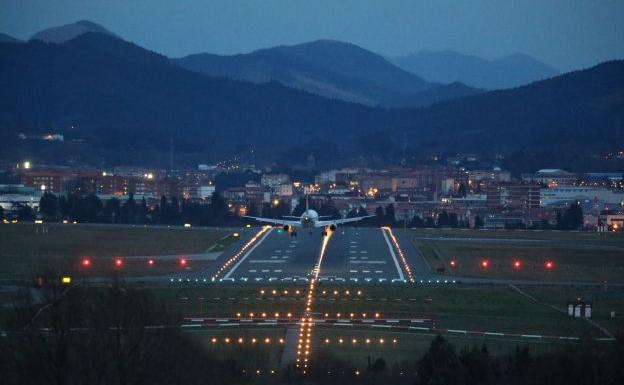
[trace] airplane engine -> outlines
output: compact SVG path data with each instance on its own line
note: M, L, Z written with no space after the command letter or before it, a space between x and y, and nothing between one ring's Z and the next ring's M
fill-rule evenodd
M289 225L284 225L283 228L284 231L288 232L290 228Z
M336 229L336 225L333 224L329 226L329 228L331 231L335 231Z

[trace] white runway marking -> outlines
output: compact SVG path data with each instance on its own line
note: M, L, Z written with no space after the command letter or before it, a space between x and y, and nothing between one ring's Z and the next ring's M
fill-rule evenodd
M368 270L363 270L362 273L366 273L364 274L369 273L371 272Z
M348 247L352 248L356 248L358 246L355 245L351 245Z
M364 251L360 251L361 254L367 254L367 251L363 250Z
M357 251L351 250L350 249L349 253L353 254L357 253Z
M379 273L380 274L384 272L381 270L376 270L375 273Z
M277 256L272 256L269 258L274 259L280 258Z
M270 272L271 271L267 269L263 269L263 270L260 271L264 273Z
M284 263L287 261L281 260L249 260L249 263L259 264L264 263Z
M280 253L283 251L281 250L275 250L275 253Z
M277 269L272 272L276 273L280 273L283 271L281 269Z
M270 235L274 228L270 228L262 238L256 242L256 244L248 250L245 254L232 268L224 277L225 278L230 278L230 276L245 260L255 249L256 248Z
M352 264L386 264L387 262L388 261L376 260L367 261L363 260L350 260L352 261L348 261Z
M399 276L399 279L404 280L404 275L396 256L394 250L386 233L383 229L380 229L385 239L388 246L389 251L392 257Z
M358 273L358 270L350 270L350 273Z
M251 270L247 270L249 271L247 272L254 273L258 271L254 269L250 269Z

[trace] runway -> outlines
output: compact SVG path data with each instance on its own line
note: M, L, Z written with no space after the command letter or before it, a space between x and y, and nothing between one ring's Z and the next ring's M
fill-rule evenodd
M240 253L241 244L234 245L223 253L215 265L216 268L238 254L236 261L231 263L218 279L222 282L307 282L319 254L323 238L321 229L316 229L311 232L299 231L297 236L293 236L275 227L257 240L244 254ZM343 227L336 230L328 244L319 277L319 282L340 282L385 283L402 282L406 280L405 268L397 256L397 252L383 230L376 228ZM204 276L211 272L200 272L197 276Z

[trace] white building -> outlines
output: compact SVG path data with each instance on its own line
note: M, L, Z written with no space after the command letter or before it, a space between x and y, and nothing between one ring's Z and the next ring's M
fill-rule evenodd
M605 188L588 187L562 186L563 187L545 188L540 189L540 204L542 207L564 205L568 203L577 201L582 202L593 203L599 206L624 206L624 192L620 192Z
M290 182L290 177L286 174L281 173L277 174L263 174L261 178L261 186L267 186L274 189L283 184L286 184Z

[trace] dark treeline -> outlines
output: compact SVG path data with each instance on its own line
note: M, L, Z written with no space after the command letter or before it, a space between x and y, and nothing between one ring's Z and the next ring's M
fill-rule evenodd
M203 204L173 197L169 199L163 196L158 204L149 207L145 199L138 201L131 194L128 199L123 202L115 198L103 201L93 194L84 196L76 194L62 195L58 196L45 192L40 201L39 211L43 219L50 221L66 220L93 223L151 224L176 225L187 223L195 225L208 226L229 225L237 222L237 218L230 212L227 204L218 193L214 193L208 204Z
M496 384L539 385L612 385L624 383L624 336L620 335L615 341L596 341L586 338L574 343L533 351L525 347L518 347L506 354L493 356L485 346L463 346L459 350L441 336L436 336L423 356L407 353L400 361L390 365L381 357L370 357L367 364L356 366L353 362L335 357L325 347L315 352L307 376L302 376L291 367L277 368L271 363L267 346L242 346L235 349L207 349L203 333L184 333L179 327L180 315L174 314L148 292L123 285L117 280L106 286L92 287L81 285L70 288L52 287L42 294L43 300L22 302L1 319L0 352L0 371L3 384L231 384L323 384L492 385ZM275 374L268 374L271 369L277 370ZM255 373L260 368L262 375Z
M163 196L158 204L150 207L144 199L137 201L131 194L127 200L123 202L115 198L103 201L95 195L85 195L73 194L57 196L46 192L40 199L39 213L45 220L52 221L66 220L93 223L149 224L180 225L186 223L203 226L223 226L240 224L242 219L232 213L224 200L218 192L213 194L209 202L203 203L187 200L180 200L176 197L168 198ZM376 207L375 217L348 225L353 226L387 226L417 228L483 228L485 219L478 214L471 225L467 220L458 218L457 214L443 210L434 217L430 216L423 217L416 215L410 220L396 220L394 204ZM567 209L557 211L554 225L545 220L530 227L521 223L505 225L506 229L577 230L583 228L583 212L579 203L573 203ZM253 203L248 206L247 215L280 218L288 215L299 216L305 211L305 201L301 200L291 212L289 203L283 200L278 200L269 203L265 203L260 207ZM319 215L331 219L342 218L340 213L330 199L320 204L310 200L309 208L317 211ZM18 220L29 221L36 217L36 213L28 206L22 204L16 212ZM348 218L369 215L363 206L350 210L347 214ZM0 220L5 215L0 207Z

